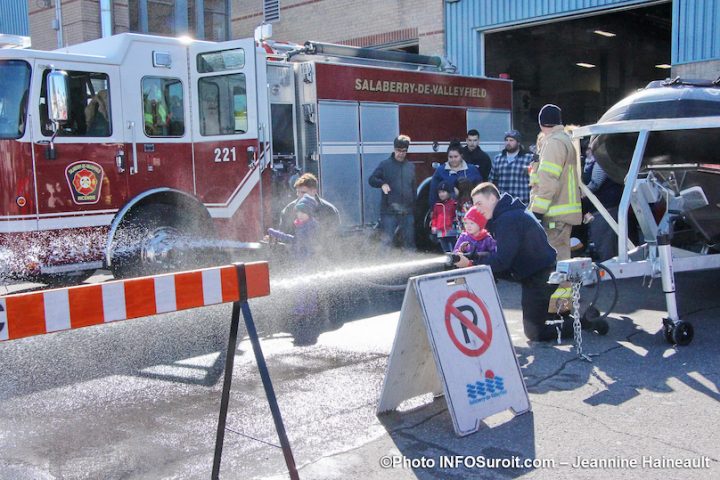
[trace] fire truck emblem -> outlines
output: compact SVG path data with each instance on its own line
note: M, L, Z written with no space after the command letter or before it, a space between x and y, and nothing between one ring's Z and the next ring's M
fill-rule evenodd
M69 165L66 169L66 175L74 203L79 204L93 204L98 202L100 198L100 193L104 172L101 166L93 162L81 161Z

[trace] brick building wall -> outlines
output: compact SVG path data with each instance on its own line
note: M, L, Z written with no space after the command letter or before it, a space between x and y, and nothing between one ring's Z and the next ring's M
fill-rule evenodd
M62 0L63 34L64 45L70 45L99 38L101 34L100 11L100 4L98 0ZM41 50L53 50L58 48L57 39L57 32L52 27L55 16L55 0L40 1L30 0L28 9L30 34L32 43L31 48ZM113 33L127 32L129 27L129 11L127 1L116 1L112 1L113 9Z
M57 33L52 27L55 16L55 8L52 2L48 2L47 6L40 2L29 1L28 11L29 19L29 31L31 38L31 48L42 50L49 50L57 48Z
M280 0L280 20L273 24L273 39L302 43L307 40L312 40L363 46L379 46L403 44L419 44L419 53L430 55L444 55L444 41L443 0L399 0L395 1L381 0ZM254 28L263 22L262 0L233 0L231 29L233 38L253 36Z
M307 40L312 40L361 46L418 45L420 53L430 55L444 55L443 0L399 0L395 1L381 0L280 0L280 20L273 25L275 39L301 43ZM34 49L48 50L57 49L57 33L52 27L55 16L55 1L62 1L63 33L65 46L99 38L101 33L99 0L28 0L30 33ZM231 38L251 37L256 26L263 22L262 0L234 0L232 4ZM113 1L113 33L128 32L130 22L128 0Z

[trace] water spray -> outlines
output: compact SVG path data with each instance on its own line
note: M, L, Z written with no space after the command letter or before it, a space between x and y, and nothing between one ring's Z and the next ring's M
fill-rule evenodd
M439 265L445 263L445 257L434 257L400 262L384 263L380 265L376 265L360 267L347 267L341 266L328 270L321 271L291 278L284 278L274 282L270 281L272 286L284 288L297 288L312 283L324 283L334 281L349 279L382 287L405 288L406 279L401 285L393 285L378 283L370 280L369 277L395 273L404 270L413 270L422 267L429 267L433 265Z

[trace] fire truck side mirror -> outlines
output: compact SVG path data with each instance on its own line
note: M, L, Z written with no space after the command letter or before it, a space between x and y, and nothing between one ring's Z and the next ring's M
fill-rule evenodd
M47 81L47 96L49 104L49 110L48 114L49 118L56 126L68 121L68 90L67 73L59 70L53 70L48 74Z
M54 141L60 130L60 126L68 121L68 88L67 73L60 70L52 70L47 77L48 118L52 122L54 131L45 152L46 159L54 161L57 157Z
M252 168L255 163L256 157L255 152L256 154L256 150L254 146L250 146L248 147L247 148L247 163L249 168Z

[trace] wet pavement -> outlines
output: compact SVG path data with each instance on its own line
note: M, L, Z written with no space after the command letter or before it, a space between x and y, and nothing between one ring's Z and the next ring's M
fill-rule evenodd
M516 417L507 412L486 420L477 434L456 438L444 398L429 395L407 402L399 411L377 417L375 411L399 315L403 292L368 282L366 275L314 278L312 284L324 286L316 296L316 322L302 322L297 300L308 298L302 282L293 277L274 280L271 297L250 301L301 479L508 478L558 479L631 478L720 478L720 433L716 427L720 421L720 303L716 294L720 271L677 275L678 300L683 319L694 323L695 338L688 348L667 345L660 329L665 307L659 280L648 290L639 279L620 281L620 300L610 318L610 333L605 337L585 333L584 351L595 354L592 364L578 359L570 344L528 344L522 333L518 286L501 280L497 287L530 396L532 412ZM207 479L211 472L231 307L225 305L0 343L0 473L1 479ZM288 478L249 340L245 339L238 345L220 479ZM609 288L603 285L600 307L608 300Z

